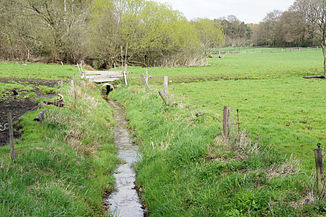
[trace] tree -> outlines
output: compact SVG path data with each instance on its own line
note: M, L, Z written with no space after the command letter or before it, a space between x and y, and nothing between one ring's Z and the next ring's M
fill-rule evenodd
M322 48L324 59L324 75L326 79L326 0L296 0L292 7L292 9L302 13L306 21L306 22L311 24L318 29L317 35L318 33L319 42Z
M194 24L196 28L199 40L200 40L207 56L208 52L206 52L210 49L219 47L224 45L224 36L222 26L217 22L212 20L206 19L199 19L195 20Z

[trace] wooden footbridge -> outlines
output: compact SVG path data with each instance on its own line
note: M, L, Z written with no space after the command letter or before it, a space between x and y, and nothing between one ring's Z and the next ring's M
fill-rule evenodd
M77 65L77 66L81 74L82 78L86 79L92 82L99 83L110 83L120 79L126 75L126 73L121 71L90 71L84 70L83 66L78 64Z

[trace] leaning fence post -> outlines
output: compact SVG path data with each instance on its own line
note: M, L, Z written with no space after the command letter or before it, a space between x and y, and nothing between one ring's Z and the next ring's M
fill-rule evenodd
M168 76L164 76L164 84L163 82L164 90L165 94L168 95Z
M230 113L230 107L226 106L224 107L223 116L223 138L225 143L227 143L229 139L231 126Z
M11 111L8 115L9 132L10 144L10 156L11 160L15 160L15 156L14 143L13 125L12 120L12 115Z
M146 88L147 89L149 90L150 89L148 83L148 82L145 77L143 73L141 76L143 81Z
M319 194L323 193L324 187L324 181L325 179L323 169L323 165L322 152L320 148L320 143L318 143L318 148L314 150L315 156L316 169L317 183L317 189L319 193Z
M160 90L159 93L159 94L163 100L166 105L169 105L170 103L168 96L165 92L164 90Z

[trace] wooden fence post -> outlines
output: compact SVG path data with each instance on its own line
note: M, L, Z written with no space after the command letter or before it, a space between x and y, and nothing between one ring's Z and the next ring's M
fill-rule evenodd
M141 76L145 86L148 91L150 89L148 83L148 82L145 77L143 73Z
M145 78L148 85L149 77L148 70L146 68L145 76L147 76Z
M230 107L226 106L224 107L223 116L223 138L225 143L227 143L229 139L231 127L230 111Z
M164 90L165 93L168 97L168 76L164 76L164 84L163 82Z
M123 73L125 84L125 86L128 86L127 78L126 71L123 72Z
M12 120L12 114L13 113L9 112L8 117L9 130L10 146L10 156L11 160L15 160L15 156L14 143L13 125Z
M324 186L325 182L324 181L325 179L323 169L323 165L322 152L320 148L320 144L318 144L318 148L314 150L315 156L316 169L317 183L317 189L319 194L322 194L324 190Z
M124 63L123 54L123 50L122 46L120 46L121 50L121 70L123 73L124 69L123 71Z
M163 100L166 105L169 105L170 103L168 96L168 94L167 96L164 90L160 90L159 93L159 94Z

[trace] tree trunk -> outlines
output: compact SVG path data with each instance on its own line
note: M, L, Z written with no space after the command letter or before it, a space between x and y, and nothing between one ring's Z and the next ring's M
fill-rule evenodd
M323 43L322 47L324 59L324 75L326 79L326 45L324 44Z

